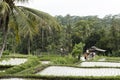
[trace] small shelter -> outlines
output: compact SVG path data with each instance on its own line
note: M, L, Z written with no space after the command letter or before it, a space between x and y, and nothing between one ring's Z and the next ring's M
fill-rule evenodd
M106 50L101 49L96 47L97 46L92 46L91 48L87 49L85 53L84 54L84 58L87 60L91 59L95 57L97 51L101 52L105 52Z

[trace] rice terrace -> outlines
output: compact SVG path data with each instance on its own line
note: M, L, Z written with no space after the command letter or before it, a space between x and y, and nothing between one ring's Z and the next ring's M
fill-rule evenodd
M119 0L61 0L0 0L0 80L120 80L120 9Z

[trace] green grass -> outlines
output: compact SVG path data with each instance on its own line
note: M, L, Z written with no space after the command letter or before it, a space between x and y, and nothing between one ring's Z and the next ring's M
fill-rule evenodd
M111 61L116 62L120 62L120 57L105 57L106 61Z
M98 61L100 59L105 58L103 56L99 56L97 54L93 60L94 61Z
M89 63L89 61L92 62L100 62L97 60L105 58L105 61L99 61L102 62L120 62L120 57L112 57L104 56L100 56L96 55L93 60L88 60Z
M43 65L39 64L39 65L29 68L17 73L18 74L27 74L25 75L30 74L34 74L41 71L42 70L50 66L51 65Z
M3 75L5 76L1 75L0 74L0 78L24 78L32 80L40 79L41 80L120 80L120 76L113 76L105 77L107 76L102 77L98 77L88 76L83 77L81 76L47 76L35 75L32 74L28 75Z
M49 55L43 55L39 57L39 60L44 61L50 61L56 58L62 57L59 55L55 55L51 54L53 55L47 54Z
M37 57L32 57L28 58L28 61L23 64L15 66L15 67L10 68L6 70L4 74L14 74L22 71L26 69L30 68L39 64L39 59L38 61Z
M63 56L55 58L50 62L53 62L55 64L74 64L78 62L77 58L73 58L70 54L69 56L67 56L61 57Z
M0 65L0 70L3 70L13 67L12 65Z
M3 55L2 58L27 58L33 55L27 55L15 53L15 54Z

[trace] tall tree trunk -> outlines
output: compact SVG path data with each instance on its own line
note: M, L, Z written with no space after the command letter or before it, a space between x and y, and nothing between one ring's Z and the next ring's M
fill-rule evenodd
M42 39L42 51L44 51L44 29L42 27L42 37L41 35Z
M81 56L79 52L78 59L79 61Z
M3 39L3 43L2 46L0 50L0 59L2 55L6 45L7 39L7 31L5 29L4 33L3 37L4 35Z
M30 45L31 47L30 42L31 44L30 37L29 35L28 38L28 53L30 56L31 52L30 48L31 49Z
M9 14L4 17L4 22L2 26L4 27L3 30L3 41L0 51L0 59L2 55L6 45L7 41L8 28L9 18Z

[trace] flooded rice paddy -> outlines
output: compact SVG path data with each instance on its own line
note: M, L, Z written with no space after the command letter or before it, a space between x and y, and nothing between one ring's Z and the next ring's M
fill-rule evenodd
M38 73L37 74L37 75L50 76L116 76L120 75L120 69L114 68L81 68L67 67L56 66L52 66L50 67L49 67Z
M82 62L80 65L80 66L85 67L100 67L98 66L107 67L120 67L120 63L110 62Z
M0 65L19 65L26 62L28 60L24 58L11 58L9 59L0 61Z

